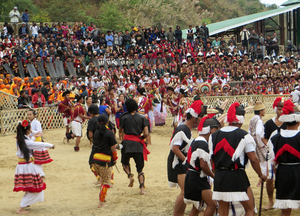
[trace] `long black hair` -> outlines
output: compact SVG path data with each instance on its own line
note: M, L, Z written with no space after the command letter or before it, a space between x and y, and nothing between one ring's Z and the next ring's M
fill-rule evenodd
M107 130L106 125L108 121L108 116L105 114L100 114L98 117L98 124L94 135L95 139L99 140L102 139L103 136L106 130Z
M30 151L25 142L25 134L26 136L28 129L29 131L31 127L29 123L26 129L19 123L17 127L17 143L20 149L23 154L26 161L29 162L30 156Z

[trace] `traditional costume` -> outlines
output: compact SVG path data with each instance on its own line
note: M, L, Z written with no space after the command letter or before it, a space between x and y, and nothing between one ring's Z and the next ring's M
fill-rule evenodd
M139 180L139 176L143 176L144 180L143 182L140 182L140 188L144 187L145 181L145 177L143 172L144 164L144 160L148 161L147 160L147 155L151 153L148 150L144 141L141 136L145 127L148 126L149 128L149 122L144 116L139 113L136 113L133 115L127 112L123 114L120 118L120 128L122 128L124 133L124 138L122 142L123 147L121 151L122 155L121 162L124 168L129 166L129 173L125 173L128 175L128 178L133 177L130 167L130 158L133 158L136 164L137 171L139 175L138 178Z
M82 135L82 124L84 121L85 120L80 117L80 114L85 115L85 113L84 109L81 105L80 103L77 103L74 108L73 117L74 120L72 122L72 133L77 137L81 137ZM75 146L74 149L75 151L79 151L79 146Z
M269 140L268 145L270 148L270 157L273 164L277 170L276 175L275 185L276 189L276 199L275 203L273 207L281 209L296 209L300 207L300 184L299 186L300 178L300 134L298 130L281 130L283 129L275 131ZM289 123L296 122L300 122L300 113L294 111L294 104L289 100L284 102L283 110L283 114L280 116L279 121Z
M59 112L63 114L63 121L65 126L68 126L70 124L71 120L73 104L70 100L64 99L66 100L64 100L59 104L58 108Z
M155 122L155 126L161 126L165 125L165 120L167 116L167 111L165 107L164 105L163 107L163 102L162 98L160 94L155 94L154 92L154 97L153 101L155 105L154 108L154 114Z
M193 204L197 210L199 209L202 198L202 190L206 190L210 189L210 184L209 184L207 175L201 170L200 161L201 159L205 161L211 169L209 149L207 140L201 135L209 134L211 127L218 127L219 123L215 118L211 118L214 114L202 118L200 123L198 127L198 132L200 136L195 139L192 143L187 154L187 161L189 165L188 171L187 171L185 179L184 192L184 202L187 204Z
M46 164L52 162L53 160L51 159L48 151L47 148L43 148L43 149L33 151L34 161L34 165L36 170L37 170L41 177L45 176L44 172L43 171L42 164ZM41 124L35 117L35 119L31 121L31 132L32 139L36 142L42 142L42 138L40 137L34 137L33 135L43 131L42 130Z
M29 162L26 161L23 154L18 146L17 148L18 164L16 168L15 174L14 187L13 191L16 192L23 191L26 193L22 199L20 206L24 208L34 203L39 202L44 202L44 194L43 190L46 190L46 185L32 163L34 159L32 154L29 154L30 159ZM40 151L46 148L50 148L54 146L50 143L40 142L35 142L27 136L25 136L25 142L27 146L30 150L35 150Z
M212 154L212 158L214 163L215 173L213 197L213 200L219 200L227 202L238 201L245 201L250 199L247 194L247 190L250 185L248 178L245 171L245 165L247 164L248 158L246 153L255 151L255 142L251 135L249 135L246 131L234 126L226 126L221 129L210 136L209 142L210 154ZM227 116L227 123L243 123L245 111L239 104L238 102L234 102L229 108Z
M118 143L115 139L115 137L113 132L107 128L101 138L102 139L97 139L97 131L95 131L93 142L92 153L91 151L90 161L92 157L92 169L97 176L101 179L101 187L99 196L99 200L104 203L108 188L110 188L111 183L112 169L113 163L114 165L117 159L118 159L116 151L111 152L111 147Z
M248 133L252 136L256 143L256 154L259 160L262 173L267 176L268 165L267 167L267 153L268 149L266 145L263 143L262 138L264 138L264 133L265 127L264 129L264 124L260 116L261 115L256 115L250 120L249 125ZM265 109L264 103L257 101L254 108L255 111L259 111Z
M177 176L180 174L185 174L187 170L187 164L183 164L183 161L178 158L174 153L172 150L173 146L176 145L180 146L179 148L184 155L187 156L188 151L190 147L190 145L192 141L192 136L190 128L185 124L180 124L174 131L171 139L170 148L170 152L168 157L167 166L168 175L169 187L176 187L178 183ZM198 117L201 112L201 108L203 104L201 100L198 100L193 103L186 111L186 113L190 113L194 118L198 118Z

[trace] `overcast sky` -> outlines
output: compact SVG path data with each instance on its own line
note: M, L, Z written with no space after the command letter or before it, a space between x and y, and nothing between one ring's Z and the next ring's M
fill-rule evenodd
M274 3L278 5L278 6L287 1L288 0L259 0L263 3L268 4L274 4Z

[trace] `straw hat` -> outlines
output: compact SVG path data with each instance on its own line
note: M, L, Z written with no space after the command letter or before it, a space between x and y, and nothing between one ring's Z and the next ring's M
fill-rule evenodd
M254 110L257 111L264 110L265 109L265 105L260 101L258 101L255 103Z

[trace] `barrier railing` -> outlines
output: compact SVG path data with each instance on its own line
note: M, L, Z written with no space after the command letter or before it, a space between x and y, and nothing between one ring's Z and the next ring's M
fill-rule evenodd
M212 107L216 107L221 105L227 98L229 101L225 108L225 113L228 109L233 102L237 102L242 103L249 105L254 105L256 101L261 101L265 104L266 108L266 113L272 113L273 111L272 105L275 99L280 96L286 99L290 96L287 95L251 95L247 96L225 96L219 97L215 96L209 97L201 97L201 99L205 105L208 105ZM11 109L9 110L4 110L0 111L1 131L0 136L15 134L16 132L16 127L19 121L25 120L27 113L28 109ZM58 113L57 107L47 107L43 108L39 108L35 110L37 110L37 119L41 122L43 130L55 129L60 128L64 128L64 125L61 113ZM172 116L171 112L167 108L168 114L167 118L171 118ZM83 126L86 126L88 121L85 121Z
M4 110L0 111L1 125L1 131L0 136L15 134L16 134L16 129L18 122L23 120L26 119L28 109L18 109L20 110L14 109L16 110ZM50 107L45 108L36 108L37 114L36 118L41 122L42 128L44 130L63 128L65 127L63 122L62 115L61 113L58 113L57 107ZM83 125L83 126L87 126L87 121L85 121Z
M6 93L2 91L0 91L0 109L17 109L17 103L18 105L17 97L10 94Z

